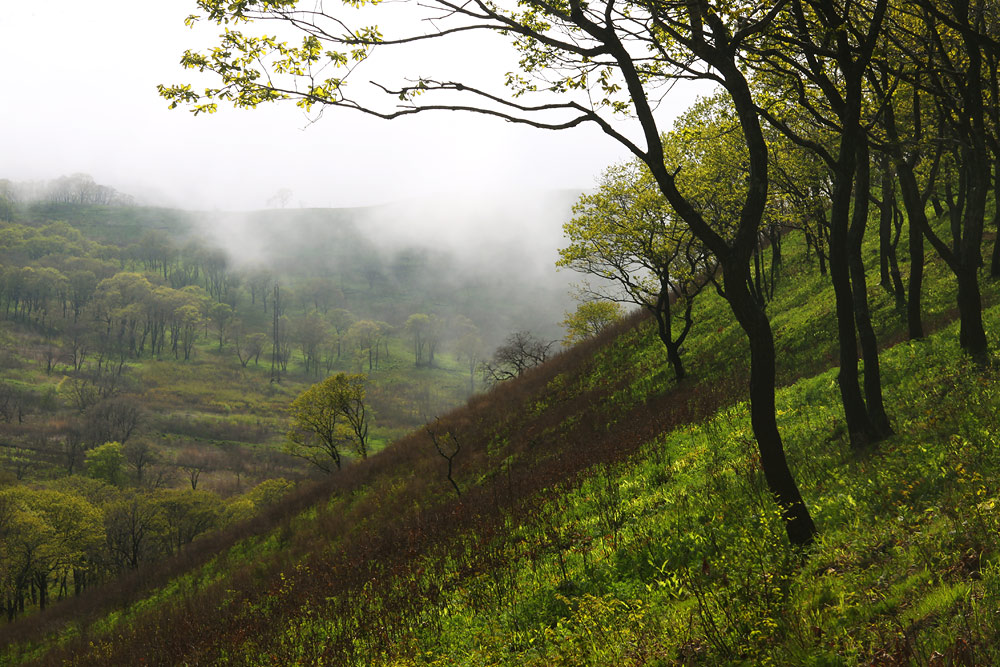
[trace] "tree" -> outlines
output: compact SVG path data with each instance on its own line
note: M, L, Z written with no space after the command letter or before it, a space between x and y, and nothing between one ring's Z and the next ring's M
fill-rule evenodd
M572 313L566 313L566 317L561 324L567 331L565 342L571 344L596 336L623 317L623 309L619 303L608 301L586 301L579 304L576 310Z
M6 602L8 619L12 619L17 612L25 610L25 597L30 587L35 589L40 610L48 605L50 584L55 580L64 580L87 567L87 556L103 538L100 510L86 500L73 494L50 489L32 489L26 486L15 486L0 491L0 532L6 532L5 539L0 542L0 576L5 577L0 583Z
M453 431L449 429L441 432L441 420L436 418L433 428L430 423L425 426L426 431L439 455L447 461L447 478L455 491L457 498L461 498L461 490L453 476L454 460L461 450L461 443Z
M191 542L198 536L217 526L221 517L222 503L217 495L204 491L190 490L177 491L173 490L164 490L157 493L154 499L154 504L162 519L162 532L159 536L163 543L166 552L175 553Z
M272 288L273 278L272 274L267 269L258 269L251 272L245 283L250 287L251 300L251 304L255 305L258 298L261 300L263 311L267 313L267 299Z
M574 218L562 227L570 245L561 249L558 264L599 279L606 285L585 283L581 289L585 297L634 303L652 314L657 324L657 330L678 380L686 376L679 352L693 324L692 313L694 300L714 269L710 256L682 221L676 219L648 169L638 160L608 168L603 175L597 192L583 195L574 208ZM712 167L688 156L682 173L687 183L694 187ZM663 138L665 145L677 149L693 141L695 127L689 124L686 132L676 132ZM705 212L713 204L719 209L714 217L728 220L733 214L732 208L718 205L723 196L701 197L707 204L699 207ZM714 191L725 190L718 185L730 169L710 175L707 182L717 186ZM680 332L675 334L673 319L680 319ZM711 133L715 137L728 135L720 131ZM709 123L707 113L701 122Z
M109 504L104 510L104 526L107 548L114 566L120 571L128 569L136 569L143 563L154 559L159 553L156 543L156 537L166 532L166 523L162 507L155 503L147 494L132 492L124 497Z
M159 462L160 456L157 450L148 442L144 440L138 440L132 439L122 445L122 453L125 459L125 463L132 468L135 474L135 481L137 485L142 486L147 469Z
M330 347L328 351L328 362L327 367L328 373L332 366L333 362L341 359L343 342L351 326L358 319L349 311L343 308L333 309L329 316L329 323L332 329L329 339Z
M219 460L210 452L196 447L190 446L185 448L176 456L176 466L184 472L191 486L191 491L196 491L202 473L219 468Z
M413 337L415 362L415 366L433 366L435 353L438 346L444 330L444 321L435 314L414 313L408 317L404 326L405 330Z
M346 335L357 343L360 356L358 359L359 365L363 364L363 357L367 356L368 371L378 370L381 345L391 327L386 322L367 320L359 320L350 325Z
M787 11L780 13L769 36L773 41L753 63L761 74L758 83L761 112L769 123L793 142L813 152L826 163L832 178L829 219L829 267L835 297L840 368L838 382L851 444L857 450L893 433L883 405L877 343L868 305L865 273L861 254L871 188L869 142L865 128L870 122L865 87L865 74L871 62L888 6L887 0L877 0L869 6L836 3L831 0L792 0ZM858 343L865 362L864 395L859 385ZM784 101L810 99L809 105ZM800 112L805 105L810 113Z
M208 317L218 337L219 349L221 352L226 336L230 331L231 325L234 315L233 309L227 304L223 303L214 303L208 309Z
M469 394L475 393L475 374L487 352L485 345L480 336L478 327L468 318L464 316L457 316L454 325L456 339L454 345L454 350L457 358L465 363L469 373Z
M272 478L262 482L245 494L245 498L252 502L255 509L260 509L278 502L290 491L295 488L295 484L284 478Z
M169 277L169 269L177 257L179 252L171 238L162 230L154 229L145 233L136 244L134 248L135 257L141 261L145 270L154 273L160 273L166 281Z
M928 93L934 105L938 144L944 148L944 163L950 167L951 175L943 180L952 238L951 245L938 237L923 215L911 216L911 224L919 224L922 233L955 275L957 286L956 296L960 322L960 346L974 358L984 362L988 356L989 347L982 319L982 304L978 275L983 262L982 243L985 216L990 187L990 143L997 154L999 128L989 129L989 120L999 120L995 97L988 103L988 95L997 93L997 54L995 36L999 23L995 8L988 9L985 3L971 3L966 0L929 1L916 2L914 12L899 12L908 30L893 31L902 36L892 40L894 51L890 64L899 59L904 63L904 76L912 86ZM921 198L911 172L913 159L894 141L891 148L898 169L903 197L915 207ZM891 73L899 77L898 68Z
M305 459L324 472L330 473L341 468L343 449L352 449L362 458L366 458L368 453L368 427L369 417L365 402L365 376L340 373L330 376L301 393L291 404L289 411L293 426L287 433L288 442L285 451L294 456Z
M234 348L241 365L244 369L252 359L255 365L259 365L259 358L267 346L267 335L262 332L251 332L240 320L236 320L232 328Z
M335 303L342 301L343 296L339 288L334 285L333 280L329 277L314 277L305 281L299 288L298 295L302 301L302 305L305 310L314 310L319 311L326 315Z
M90 442L94 444L114 441L126 444L142 423L144 415L139 403L135 398L123 396L115 396L91 406L86 410L86 435Z
M306 375L312 370L318 376L320 368L320 355L321 347L328 334L328 327L321 317L318 311L314 310L295 322L294 333L301 349Z
M756 249L768 195L768 151L743 55L762 38L786 3L748 6L702 0L680 3L608 2L598 5L525 0L510 9L482 0L461 4L437 0L421 5L432 31L420 27L398 37L385 37L365 14L362 28L352 30L348 8L338 15L327 13L322 6L299 9L294 0L197 0L209 19L227 27L218 47L204 53L186 51L182 66L217 76L218 85L197 92L188 84L159 87L172 106L189 105L194 113L216 112L219 99L247 109L266 102L293 100L307 112L317 106L344 107L386 119L439 110L464 110L544 129L565 129L592 122L646 164L669 204L719 262L727 301L748 339L751 359L750 412L765 480L781 509L790 542L802 545L813 541L816 529L788 466L775 415L775 345L769 322L749 284L749 263ZM677 78L713 80L729 96L747 154L747 178L738 191L742 201L733 234L724 235L702 215L678 185L677 171L668 166L654 107ZM475 83L423 76L399 85L375 84L377 99L354 95L348 84L360 78L342 74L363 64L375 49L403 48L427 40L448 40L474 31L510 39L520 56L521 71L503 76L510 95L496 94ZM245 32L241 29L255 19L283 22L304 36L299 45ZM632 118L635 140L612 122L616 114ZM392 11L393 2L373 8Z
M521 376L524 372L533 367L545 362L555 341L546 342L525 331L518 331L509 335L505 340L504 344L496 349L490 361L484 364L484 376L488 382L494 384Z
M126 461L121 443L117 442L107 442L87 452L85 460L85 468L88 476L102 481L112 486L120 486L124 480L124 469Z
M285 188L281 188L267 200L267 206L274 206L282 209L286 207L293 194L292 190Z

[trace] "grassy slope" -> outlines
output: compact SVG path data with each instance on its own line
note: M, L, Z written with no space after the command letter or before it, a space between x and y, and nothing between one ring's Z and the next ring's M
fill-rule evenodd
M192 664L496 664L900 664L941 659L978 665L992 662L1000 584L997 556L997 372L970 367L958 352L953 325L924 342L899 344L883 355L887 406L898 434L864 460L849 454L842 428L834 370L821 372L834 356L830 289L793 251L772 312L786 387L779 395L780 422L793 468L822 533L820 543L807 555L790 552L757 469L741 387L745 364L741 336L718 298L704 297L689 354L695 379L669 394L665 358L649 327L626 325L615 340L566 353L547 368L473 403L440 425L464 447L456 459L461 503L444 480L444 463L419 433L333 482L331 499L172 582L144 602L91 628L88 638L44 659L97 664L187 660ZM953 302L951 288L940 269L932 269L926 302L929 319L946 318ZM894 336L900 325L887 296L869 288L883 340ZM991 341L1000 333L1000 311L986 313Z

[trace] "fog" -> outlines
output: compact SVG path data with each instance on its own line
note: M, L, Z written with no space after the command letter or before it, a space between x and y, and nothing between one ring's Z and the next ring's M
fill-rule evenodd
M183 109L171 110L157 92L156 85L190 82L196 87L210 83L178 65L184 49L204 50L214 45L221 28L204 22L189 30L183 20L198 9L193 0L155 3L108 0L98 8L73 0L47 0L6 6L0 28L0 56L8 65L0 75L5 93L0 99L0 122L7 131L0 159L0 180L47 182L69 174L85 174L142 204L197 210L205 230L244 262L267 262L274 243L260 243L268 235L238 233L240 222L268 217L255 212L268 207L302 211L320 209L345 210L386 262L407 246L418 245L453 258L453 283L509 275L512 282L534 280L539 290L530 295L534 307L554 312L550 322L557 322L572 305L565 293L574 276L553 269L561 230L575 196L591 187L606 165L629 158L623 147L591 125L558 132L539 130L473 114L451 113L422 114L389 122L340 109L307 116L292 104L265 106L250 112L221 107L217 114L195 116ZM503 73L516 66L516 59L505 45L474 39L457 59L452 51L423 46L400 59L372 62L376 73L406 76L399 68L443 66L463 77L483 77L483 88L502 90ZM699 89L679 84L656 112L666 120L687 108ZM314 227L300 238L321 238ZM501 326L520 327L528 324L510 320Z
M466 114L444 113L386 122L342 109L327 113L317 123L292 104L263 106L251 112L228 109L195 117L185 109L168 110L168 103L158 96L156 85L185 82L210 83L178 65L183 49L210 47L221 28L204 24L192 31L183 26L183 18L197 9L193 1L154 3L107 0L100 9L70 0L50 0L6 5L0 28L0 58L7 64L0 76L6 94L0 97L0 122L6 130L4 151L0 152L0 178L23 181L52 179L79 171L136 197L142 203L192 209L251 210L262 208L280 188L292 191L291 205L307 207L350 207L379 205L411 198L483 189L546 188L587 188L603 165L625 155L621 149L594 127L568 132L545 132Z
M570 285L577 277L570 271L556 269L555 264L562 241L562 228L581 192L571 190L555 191L524 190L467 193L457 196L416 198L382 206L347 209L276 208L251 212L200 212L195 215L199 233L227 251L233 262L244 269L267 268L279 276L333 277L342 282L357 282L357 274L371 272L372 281L397 281L399 289L412 290L409 299L427 311L443 316L465 314L473 319L490 345L497 345L510 331L529 330L549 340L561 338L560 322L566 312L574 308ZM401 263L420 265L419 278L408 281L401 276ZM505 306L499 309L469 301L486 293ZM411 310L385 315L399 326Z
M221 106L219 113L195 117L185 109L169 110L157 93L156 84L191 82L196 88L213 82L179 66L183 50L212 47L221 28L203 22L188 30L183 19L198 8L192 0L155 3L107 0L99 8L72 0L42 0L5 6L0 29L0 58L7 64L0 75L5 93L0 99L0 122L6 130L4 151L0 152L0 177L18 181L47 180L79 172L136 197L141 203L190 209L251 210L262 208L281 189L290 190L292 207L359 207L479 191L586 189L607 164L627 157L625 150L592 125L555 133L469 114L441 112L385 122L343 109L329 111L316 122L291 103L242 112ZM478 40L465 51L472 57L453 58L454 51L428 48L418 64L411 63L415 50L406 50L406 61L388 60L370 63L394 79L414 74L406 69L446 64L450 72L483 79L482 86L502 91L504 73L517 65L508 47ZM673 91L657 113L669 119L689 105L696 90L682 86Z

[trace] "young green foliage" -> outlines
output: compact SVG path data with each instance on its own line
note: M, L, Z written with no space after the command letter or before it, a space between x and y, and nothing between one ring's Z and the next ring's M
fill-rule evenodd
M341 468L343 448L350 448L362 458L367 458L368 448L368 414L365 404L365 391L366 376L359 374L351 375L341 373L330 376L302 392L290 405L289 412L292 422L292 427L287 434L286 452L304 459L328 473Z

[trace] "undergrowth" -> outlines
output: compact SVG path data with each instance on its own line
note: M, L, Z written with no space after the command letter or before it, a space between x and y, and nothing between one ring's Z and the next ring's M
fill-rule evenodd
M978 367L960 354L955 324L922 341L896 344L881 355L886 405L896 434L862 457L848 448L837 388L827 283L792 248L776 300L770 305L781 365L778 418L788 457L820 532L816 546L801 552L788 546L776 507L763 482L745 403L745 342L719 299L703 297L687 357L693 377L677 386L665 371L665 355L648 323L640 317L442 418L436 428L460 444L454 488L445 477L446 464L419 430L330 482L326 499L258 534L96 625L75 627L57 641L8 646L9 661L33 657L46 664L172 663L250 665L565 665L794 664L817 665L996 664L1000 597L998 450L1000 387L997 367ZM955 298L945 274L931 270L925 303L930 321L946 320ZM882 339L894 339L902 324L891 298L876 287L870 295ZM984 313L991 341L1000 336L1000 308Z

